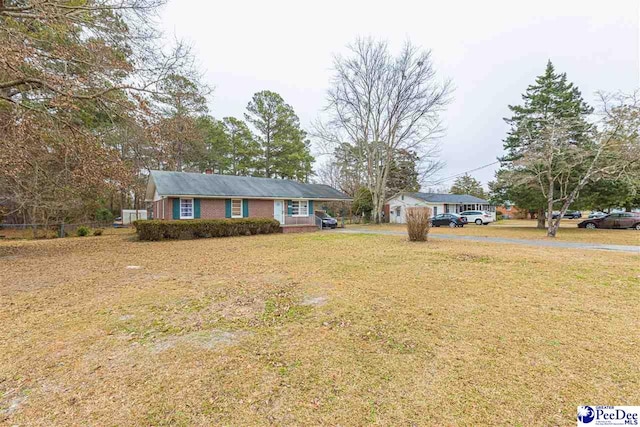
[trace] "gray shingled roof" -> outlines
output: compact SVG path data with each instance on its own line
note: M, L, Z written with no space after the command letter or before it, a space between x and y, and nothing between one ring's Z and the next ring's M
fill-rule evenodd
M151 171L151 179L155 185L156 190L160 196L181 196L226 197L285 198L344 200L350 199L347 195L327 185L319 184L306 184L288 180L226 175L190 173L163 171Z
M464 204L490 204L490 202L486 200L474 196L468 195L445 194L429 193L425 193L417 192L415 193L405 193L409 196L423 200L427 202L437 203Z

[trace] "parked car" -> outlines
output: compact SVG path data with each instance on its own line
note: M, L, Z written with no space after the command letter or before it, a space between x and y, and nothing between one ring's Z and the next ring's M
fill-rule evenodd
M452 228L459 227L463 227L467 222L467 218L463 216L457 214L449 213L437 215L431 219L431 224L433 227L448 226Z
M578 225L579 228L596 229L596 228L603 229L618 229L633 228L640 231L640 213L628 212L623 212L621 213L614 213L598 218L593 218L582 221Z
M607 215L607 213L599 211L595 211L597 212L591 212L588 216L589 219L595 218L599 218L603 217Z
M493 222L493 217L490 212L482 211L464 211L459 214L467 219L467 222L473 222L478 225L487 225L491 222Z
M564 214L563 218L577 219L582 217L582 215L580 211L568 211Z
M121 216L117 216L119 217L114 218L112 225L115 228L119 228L124 227L123 221Z
M320 211L316 211L315 214L317 216L321 219L322 223L322 228L329 228L334 229L337 227L338 223L336 219L330 216L325 212Z
M570 219L574 219L581 218L582 216L581 212L579 211L567 211L563 216L563 218ZM560 216L560 212L558 211L553 211L552 215L552 219L556 219Z

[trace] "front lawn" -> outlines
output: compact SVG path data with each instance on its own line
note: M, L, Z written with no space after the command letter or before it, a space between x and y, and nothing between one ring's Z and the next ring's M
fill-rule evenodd
M440 425L574 425L577 404L629 404L640 401L640 259L637 255L436 240L409 244L403 236L320 233L277 235L187 241L137 242L132 234L42 241L0 241L0 424L15 425Z

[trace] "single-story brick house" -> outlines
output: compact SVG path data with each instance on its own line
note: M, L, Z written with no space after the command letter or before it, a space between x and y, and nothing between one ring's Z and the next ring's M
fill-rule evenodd
M319 184L307 184L289 180L240 176L162 171L151 171L146 192L146 201L152 204L152 218L157 219L173 219L177 220L237 218L274 218L280 222L284 232L311 231L317 229L314 211L314 203L329 201L346 201L350 199L347 195L327 185Z
M406 223L405 216L406 208L411 207L427 207L431 208L432 216L444 213L458 213L470 210L479 210L491 212L495 221L495 206L491 205L489 201L470 195L442 194L432 193L410 192L403 192L397 194L386 201L384 208L384 213L391 223Z

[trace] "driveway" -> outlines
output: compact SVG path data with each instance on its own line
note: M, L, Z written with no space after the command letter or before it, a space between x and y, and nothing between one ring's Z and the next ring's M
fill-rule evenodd
M478 242L517 244L528 246L545 247L566 248L586 250L604 250L618 252L632 253L640 255L640 246L590 243L573 242L509 238L489 237L461 235L433 234L429 234L429 239L439 239L460 240ZM407 232L388 230L376 230L351 228L353 229L338 229L334 232L349 234L369 234L392 235L399 235L406 236Z

